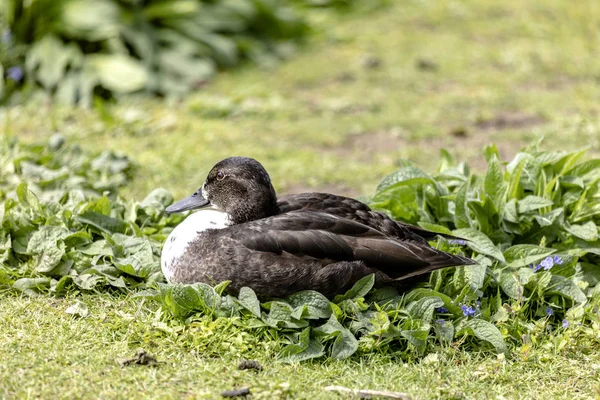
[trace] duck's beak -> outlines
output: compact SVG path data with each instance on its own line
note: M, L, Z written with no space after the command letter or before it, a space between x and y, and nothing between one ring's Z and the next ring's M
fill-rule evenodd
M166 208L165 211L168 213L174 213L186 211L196 209L202 208L209 205L211 203L202 196L200 189L191 196L177 202Z

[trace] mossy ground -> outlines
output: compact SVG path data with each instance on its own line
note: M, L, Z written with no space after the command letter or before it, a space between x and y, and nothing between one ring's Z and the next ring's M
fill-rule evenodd
M457 159L468 161L476 168L482 166L481 148L495 141L505 159L543 135L547 149L572 149L590 146L594 154L600 150L600 71L598 18L600 5L593 1L472 1L390 2L386 8L338 15L317 12L312 17L318 29L302 50L288 61L270 69L251 67L225 73L194 95L180 101L130 99L92 111L65 109L41 100L1 112L2 131L26 141L41 141L56 132L90 150L115 149L130 155L139 163L139 174L125 195L140 198L157 186L165 187L179 197L195 191L214 162L233 154L254 156L266 165L279 192L295 192L315 189L353 195L369 195L384 175L395 170L399 158L409 158L427 170L435 168L440 148L448 148ZM592 398L600 396L600 338L591 331L573 333L566 345L552 341L519 347L519 351L503 361L490 354L473 354L440 347L437 358L405 363L389 354L355 356L349 360L286 365L276 362L274 343L258 341L237 326L203 321L192 327L165 326L156 318L156 307L126 296L101 293L81 297L91 308L88 318L78 318L64 313L74 298L21 298L4 292L0 301L1 326L0 397L35 398L216 398L221 390L247 385L260 398L337 398L321 389L328 385L403 391L416 398ZM157 367L118 367L116 358L132 356L136 348L145 348L161 362ZM236 370L240 358L256 358L266 367L262 373Z

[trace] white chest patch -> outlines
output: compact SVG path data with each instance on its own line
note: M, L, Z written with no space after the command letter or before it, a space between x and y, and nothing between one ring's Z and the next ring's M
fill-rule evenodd
M173 266L177 259L181 257L185 252L190 242L197 238L200 233L208 229L221 229L230 225L230 219L227 213L220 211L208 209L198 211L190 215L171 232L164 244L161 255L161 269L167 281L170 282L173 277Z

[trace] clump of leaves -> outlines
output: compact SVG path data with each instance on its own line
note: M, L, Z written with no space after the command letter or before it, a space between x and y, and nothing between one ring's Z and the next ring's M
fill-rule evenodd
M165 237L162 230L179 222L181 217L166 217L162 210L173 201L171 194L163 189L156 189L141 202L125 201L118 196L118 189L130 181L133 171L133 163L126 157L110 152L104 152L96 156L85 153L78 147L64 145L64 139L56 135L47 146L25 146L13 141L3 140L0 144L0 202L0 285L9 285L18 290L30 294L48 290L61 294L69 285L88 291L99 285L108 285L118 288L143 286L147 283L162 278L159 265L161 244Z
M373 289L373 275L361 279L352 289L330 301L315 291L303 291L288 297L261 303L252 290L244 287L236 298L226 294L227 281L213 287L204 284L184 285L163 285L159 265L160 248L167 234L184 217L164 215L164 208L172 202L171 194L158 188L140 203L120 199L117 190L131 178L132 164L126 157L107 152L95 157L67 145L58 136L47 146L25 146L5 141L1 147L0 218L0 284L30 294L115 287L121 290L147 288L136 295L157 299L172 318L193 320L198 318L219 319L226 318L261 337L282 342L281 357L291 362L326 356L343 359L357 353L394 352L405 358L417 357L439 345L508 352L559 332L600 326L600 280L598 227L600 216L600 160L580 161L585 152L541 152L536 144L524 150L508 163L502 163L494 145L484 151L489 170L482 176L471 174L467 165L456 163L445 151L438 172L431 176L407 161L398 171L384 178L370 204L391 214L394 218L418 224L427 229L460 237L466 240L438 239L437 246L452 253L468 249L479 264L433 272L428 280L402 295L394 288Z
M0 8L4 11L0 18L0 102L20 90L27 92L40 87L60 101L71 104L91 105L94 95L115 95L140 91L168 95L179 95L197 88L213 76L218 69L235 66L245 59L267 63L290 51L289 41L303 36L307 29L306 24L287 2L264 0L159 0L139 1L117 0L0 0Z

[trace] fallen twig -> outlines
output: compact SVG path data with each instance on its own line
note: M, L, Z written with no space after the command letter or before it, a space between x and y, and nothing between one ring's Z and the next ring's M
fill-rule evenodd
M340 386L328 386L323 389L329 391L339 392L346 393L350 393L362 399L368 398L379 397L392 399L409 400L413 400L410 396L404 393L399 392L395 392L374 390L356 389L352 389Z

